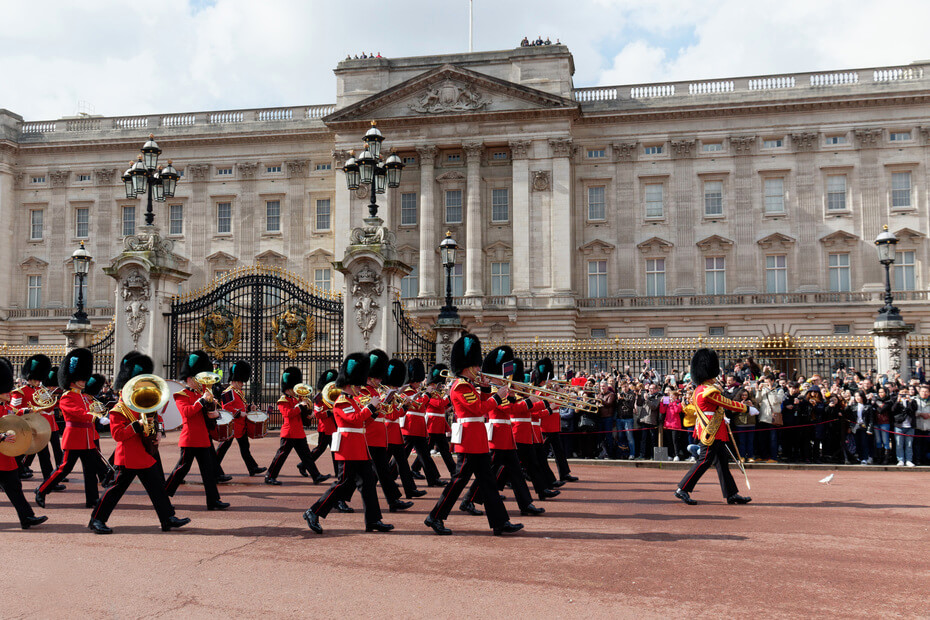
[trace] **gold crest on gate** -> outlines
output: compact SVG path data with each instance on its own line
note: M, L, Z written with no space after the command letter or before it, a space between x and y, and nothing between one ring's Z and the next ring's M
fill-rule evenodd
M275 348L279 351L287 353L288 357L295 358L299 352L309 350L312 344L315 333L315 322L313 317L307 314L298 307L292 306L281 315L273 319L272 326Z
M212 355L218 359L222 359L224 355L236 349L241 341L241 319L235 316L224 306L219 306L208 315L200 319L199 326L199 332L204 351Z

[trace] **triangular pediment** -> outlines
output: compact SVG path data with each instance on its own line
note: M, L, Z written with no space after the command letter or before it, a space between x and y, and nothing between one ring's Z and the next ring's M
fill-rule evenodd
M757 241L758 245L764 249L787 249L791 247L795 244L796 240L789 236L779 233L773 233Z
M222 251L217 251L206 257L206 260L211 263L235 264L238 263L238 258L227 253Z
M665 240L658 237L652 237L636 245L644 254L668 254L672 248L673 244Z
M730 250L733 246L733 241L719 235L714 234L697 242L696 245L702 252L725 252Z
M355 103L324 117L323 121L327 124L366 122L372 119L391 119L410 118L422 123L425 118L442 118L452 116L494 114L510 112L534 112L558 110L578 111L580 105L570 99L514 83L450 64L445 64Z
M306 260L332 260L334 256L333 253L321 248L318 248L310 252L304 256Z
M282 266L286 264L287 258L286 256L273 250L267 250L255 256L256 263L260 264L278 266Z
M894 232L895 236L899 239L900 242L908 242L915 243L927 236L923 233L905 227Z
M837 230L821 238L820 241L826 248L837 247L845 247L852 246L858 243L859 238L855 235L842 230Z
M20 263L21 268L25 271L39 271L44 270L48 267L49 263L35 256L30 256Z
M578 248L581 253L586 256L597 255L605 255L609 254L617 247L614 245L599 239L596 239L584 244Z

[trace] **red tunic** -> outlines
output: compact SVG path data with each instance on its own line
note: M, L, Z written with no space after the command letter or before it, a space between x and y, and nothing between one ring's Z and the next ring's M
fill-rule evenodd
M295 396L293 397L282 395L277 404L279 412L282 414L282 424L280 434L280 438L296 439L305 438L306 434L303 424L303 413L304 407L300 404L303 400Z
M514 411L511 417L512 421L512 432L515 443L520 444L534 444L534 429L532 423L533 420L538 420L539 412L539 408L545 408L541 401L531 405L528 399L522 399L519 403L525 403L524 408Z
M513 417L526 417L530 408L530 401L524 399L516 401L509 399L501 405L494 407L489 414L489 421L492 425L492 435L489 441L489 448L496 450L515 450L515 443L511 426Z
M370 406L363 406L356 397L343 393L336 401L334 405L333 414L337 427L343 429L363 429L373 421L372 416L375 412L375 408ZM342 461L369 461L369 456L365 433L349 431L340 432L341 437L339 449L334 454L334 459Z
M558 412L558 407L550 411L545 411L541 423L541 431L544 433L558 433L561 429L561 418Z
M178 443L179 447L201 448L211 446L211 440L206 423L206 413L201 401L202 394L186 388L175 394L174 398L183 420L183 424Z
M231 386L224 391L220 401L222 404L222 409L234 416L233 425L235 438L240 438L244 436L246 432L246 418L247 408L241 391Z
M737 413L741 413L747 410L746 405L729 399L722 395L710 380L698 386L694 391L693 401L696 407L706 414L708 420L712 418L718 407ZM727 441L729 436L725 422L719 427L714 440ZM695 437L700 436L704 427L698 415L695 426Z
M38 388L27 384L12 392L10 405L20 416L27 412L25 409L34 407L33 395ZM56 407L39 411L39 412L49 423L53 432L59 430L56 420L55 411ZM55 389L53 393L58 394L61 390Z
M70 389L63 394L59 400L59 406L65 421L65 429L62 435L61 446L63 450L85 450L96 449L96 441L100 438L94 426L95 417L88 412L90 403L93 399L76 389Z
M454 445L456 453L479 454L485 454L489 452L489 445L486 428L484 422L487 415L499 402L489 393L479 392L470 382L457 378L450 390L450 397L457 421L463 425L461 442Z
M405 408L406 412L402 432L404 436L427 437L426 415L425 410L430 396L421 393L419 396L410 400ZM403 395L413 397L417 392L415 388L409 387L404 390Z
M121 398L116 406L110 410L110 429L112 437L117 443L114 459L115 465L125 467L129 469L147 469L157 462L146 450L141 437L133 428L130 421L123 413L123 404ZM138 417L139 413L134 415Z
M18 464L15 458L1 454L0 455L0 471L13 471L18 469ZM6 403L0 403L0 417L16 412Z
M401 405L393 404L386 407L382 407L384 421L386 429L388 445L403 445L403 438L400 423L400 419L405 416L405 410Z
M313 404L313 412L318 421L317 426L319 433L331 435L336 431L336 424L332 414L332 408L327 406L323 401L321 394L317 394L314 399Z
M445 416L445 412L450 403L450 398L436 392L429 395L424 408L427 415L426 419L427 433L432 434L446 434L449 430L449 426Z
M384 410L382 407L379 413L379 417L366 426L366 431L365 435L368 447L387 448L387 432L386 425L382 418ZM371 385L360 389L360 394L356 398L360 403L365 404L373 397L379 395L377 388Z

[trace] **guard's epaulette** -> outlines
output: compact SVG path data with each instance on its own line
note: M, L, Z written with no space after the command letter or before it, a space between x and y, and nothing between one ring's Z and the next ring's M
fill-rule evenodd
M230 385L225 389L222 391L222 393L226 394L225 393L230 391L234 389L233 386Z
M275 402L280 403L286 403L290 401L286 395L283 395Z
M702 396L709 396L715 393L720 395L720 390L714 385L706 385L702 391Z
M24 390L22 385L21 387L17 388L12 391L12 393L16 393L20 394L25 395Z
M186 396L190 395L189 389L185 388L176 393L176 396L180 395L181 396Z
M334 403L334 406L340 404L338 403L350 402L349 398L347 398L344 394L340 394L340 395Z

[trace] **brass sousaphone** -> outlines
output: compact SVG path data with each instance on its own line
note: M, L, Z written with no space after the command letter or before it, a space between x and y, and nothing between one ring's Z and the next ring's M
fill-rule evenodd
M20 416L13 414L0 417L0 434L6 434L5 440L0 443L0 454L10 457L17 457L26 454L32 444L34 433L31 426Z

